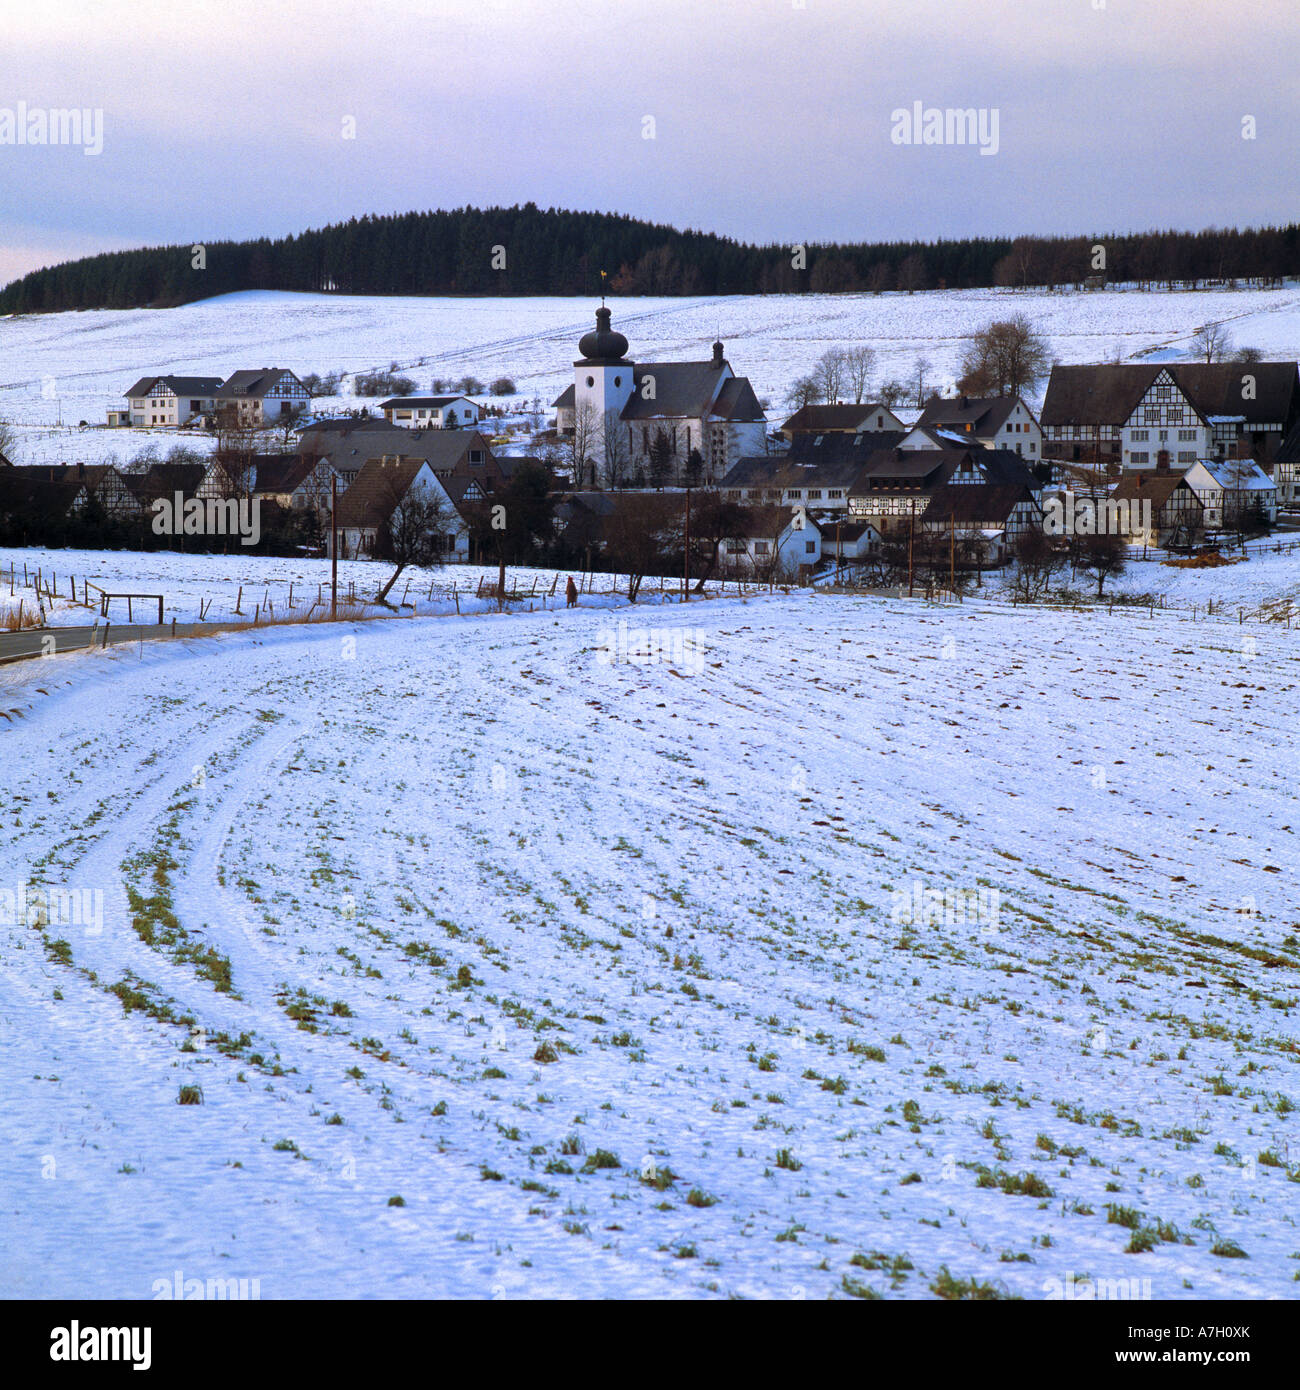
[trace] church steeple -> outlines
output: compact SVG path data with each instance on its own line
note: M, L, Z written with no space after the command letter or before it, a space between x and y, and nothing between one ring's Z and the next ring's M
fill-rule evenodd
M596 311L596 329L583 336L579 344L583 363L591 365L623 364L628 350L628 342L625 336L611 329L611 310L603 303Z

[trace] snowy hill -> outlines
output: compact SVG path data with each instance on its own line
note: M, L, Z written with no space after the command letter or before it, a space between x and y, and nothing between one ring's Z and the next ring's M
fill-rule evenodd
M522 395L548 404L571 379L577 340L592 324L593 303L580 299L385 299L249 291L169 310L91 311L0 320L0 418L21 424L23 462L123 460L150 442L164 453L179 437L166 431L78 431L80 419L97 425L129 385L145 373L226 374L240 367L278 365L305 372L360 372L396 362L425 389L431 376L512 377ZM1060 362L1077 363L1152 355L1161 361L1184 358L1195 329L1208 320L1226 320L1236 344L1258 347L1269 357L1300 358L1300 290L1294 285L1275 291L1045 293L980 290L952 292L615 300L615 321L640 360L704 359L715 336L721 335L734 371L751 379L778 419L788 386L828 347L867 342L878 353L877 380L910 379L917 356L932 363L931 385L942 389L953 381L965 338L994 318L1022 311L1040 328Z

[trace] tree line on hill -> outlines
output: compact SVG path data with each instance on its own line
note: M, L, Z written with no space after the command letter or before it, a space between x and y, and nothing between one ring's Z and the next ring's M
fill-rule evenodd
M992 287L1029 288L1094 285L1103 280L1181 287L1242 283L1272 284L1300 272L1300 226L1148 232L1090 237L980 237L932 241L757 246L698 230L682 230L621 215L526 206L370 215L291 236L110 252L31 272L0 289L0 314L99 308L168 307L236 291L268 290L379 295L575 295L608 292L623 295L780 294L804 292L873 292Z

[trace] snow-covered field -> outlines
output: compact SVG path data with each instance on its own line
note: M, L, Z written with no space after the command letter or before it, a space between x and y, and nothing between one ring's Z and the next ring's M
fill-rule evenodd
M100 614L98 589L111 594L162 595L164 622L295 620L329 606L332 570L328 559L32 548L0 548L0 618L23 602L25 613L34 613L39 597L47 626L82 626L94 623ZM338 602L380 617L395 607L410 616L464 615L496 611L495 598L477 596L480 585L496 586L498 568L458 564L435 568L409 567L389 592L385 609L374 601L393 573L393 565L371 561L339 561ZM506 567L507 593L513 604L535 610L565 607L566 570ZM574 570L575 583L583 582L582 606L626 606L627 576L601 573L586 576ZM110 599L108 620L156 622L157 605L141 600L129 610L123 598ZM644 579L638 602L657 601L663 591L678 592L681 580ZM711 581L708 591L717 593L721 586Z
M703 663L609 664L598 659L615 612L587 611L274 630L36 661L0 670L0 757L7 788L0 927L0 1294L150 1298L160 1280L258 1279L261 1296L931 1296L967 1279L1038 1300L1085 1276L1157 1298L1293 1297L1300 1266L1297 818L1294 726L1300 663L1288 632L1140 616L955 607L801 593L640 611L634 621L668 638L701 629ZM49 891L54 921L13 921L18 884L72 893L78 916Z
M0 549L0 618L23 602L25 613L35 612L38 574L47 626L87 625L98 617L98 590L164 596L164 620L235 622L270 613L273 618L300 617L320 600L329 603L330 561L308 558L31 548ZM1145 561L1135 548L1125 573L1109 580L1105 592L1151 595L1173 608L1205 608L1210 601L1234 616L1238 607L1255 611L1262 604L1294 600L1300 618L1300 552L1271 549L1294 539L1282 532L1279 536L1247 544L1247 561L1213 569L1189 569L1163 564L1163 553L1152 550ZM389 601L424 615L472 614L494 610L495 601L475 597L481 581L496 584L496 568L455 565L429 570L413 568L405 572L389 594ZM510 567L507 571L508 590L536 609L563 607L566 571ZM339 562L339 597L380 615L372 600L393 571L390 565L368 561ZM601 573L588 577L583 606L626 605L627 577ZM679 580L645 579L638 602L656 600L665 583L675 593ZM993 571L976 597L1005 596L1006 576ZM121 599L110 602L109 619L122 623L128 614ZM1082 574L1073 582L1082 593L1091 595L1095 581ZM143 602L134 615L154 622L157 608ZM735 590L732 581L708 585L711 593ZM89 608L84 602L87 580L91 587ZM1058 582L1069 584L1068 570Z
M593 324L594 301L570 298L478 299L347 297L248 291L168 310L90 311L0 319L0 418L19 425L21 462L125 461L150 444L163 456L177 442L205 449L205 437L168 431L77 429L80 419L97 426L135 380L149 372L226 375L240 367L279 365L300 373L359 372L396 363L426 391L431 377L512 377L523 400L549 403L571 379L577 341ZM1208 320L1225 320L1236 344L1258 347L1269 357L1300 359L1300 287L1277 290L1174 292L1124 290L1058 293L985 290L846 295L768 296L614 300L614 320L639 360L701 360L720 334L735 372L747 376L777 415L788 387L829 347L866 342L878 353L877 382L893 377L909 380L917 357L931 361L931 385L945 389L956 375L964 339L993 319L1024 311L1048 340L1054 356L1066 364L1110 360L1117 350L1127 359L1184 359L1194 330ZM359 403L349 398L322 402L326 410Z

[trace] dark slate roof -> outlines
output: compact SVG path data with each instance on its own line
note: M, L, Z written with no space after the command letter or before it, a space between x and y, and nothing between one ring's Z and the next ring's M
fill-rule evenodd
M1034 471L1034 465L1023 456L1010 449L1005 448L989 449L981 448L971 451L971 457L984 473L989 482L1033 488L1041 485L1041 481Z
M217 394L223 397L257 398L263 396L276 384L288 369L274 368L239 370L222 384Z
M1195 500L1197 505L1201 504L1182 473L1168 470L1136 470L1124 473L1110 495L1113 500L1150 500L1154 509L1158 509L1167 503L1176 490L1182 487L1187 501Z
M819 436L815 433L796 433L790 443L789 458L810 462L826 462L842 459L851 459L860 464L865 463L872 454L896 448L909 431L903 430L861 431L857 433L831 432Z
M551 404L551 408L574 408L576 396L574 383L570 383Z
M221 377L199 377L165 376L156 375L140 379L123 396L128 398L147 396L152 387L160 381L165 382L177 396L215 397L222 384Z
M877 403L804 405L780 426L780 430L796 433L837 431L853 433L864 426L874 412L890 409Z
M389 431L393 428L390 422L380 417L364 416L320 419L302 428L300 434L304 439L309 435L347 435L360 430L382 430Z
M742 422L766 421L766 416L759 403L748 378L732 377L724 383L713 406L710 418L729 421Z
M1275 462L1282 463L1293 463L1300 462L1300 422L1297 423L1284 438L1275 456Z
M804 464L784 456L749 456L738 460L728 472L719 485L721 489L832 488L849 489L863 471L862 459L844 458L823 463Z
M1003 528L1018 503L1034 501L1027 488L994 484L955 484L941 487L934 492L923 518L925 525L955 525L984 527L995 529Z
M1040 418L1043 426L1124 424L1161 371L1167 371L1201 415L1243 415L1247 421L1292 423L1300 409L1300 383L1296 362L1253 363L1184 363L1056 366L1052 370ZM1246 374L1255 377L1256 399L1242 400L1242 379Z
M307 479L320 462L316 457L293 453L295 454L253 455L254 474L253 492L258 493L291 493Z
M963 396L947 399L932 395L916 422L918 426L948 429L977 438L992 436L1004 423L1015 407L1022 402L1016 396L1005 396L975 399Z
M773 505L754 505L743 507L746 523L743 534L748 538L770 538L779 537L793 520L796 514L795 509L789 506ZM822 528L811 514L804 513L804 528L821 532Z
M81 485L74 480L66 481L54 479L40 469L19 466L0 470L0 511L16 514L29 507L34 512L64 514L73 504Z
M718 386L722 368L709 361L681 363L638 364L633 369L634 389L621 414L624 420L667 418L699 419L707 417ZM643 384L648 376L654 379L654 399L642 399Z
M371 528L380 526L391 514L394 507L406 494L425 463L423 458L400 459L372 457L366 461L346 491L339 499L337 507L337 525L348 527Z
M875 529L869 520L825 521L820 528L827 541L836 540L841 544L850 544L860 539L865 532Z
M963 457L974 456L984 451L934 450L894 450L885 454L876 456L865 469L854 489L855 493L888 490L895 487L916 488L932 487L944 482L956 472Z
M123 479L127 487L137 498L148 499L173 495L177 490L188 496L196 492L206 472L206 465L199 463L153 463L143 473L124 473Z
M340 470L354 470L368 459L384 456L417 457L428 461L435 472L445 472L456 466L471 447L482 447L487 461L493 457L486 439L476 430L407 429L381 421L378 428L360 432L304 431L300 437L300 451L324 457Z

